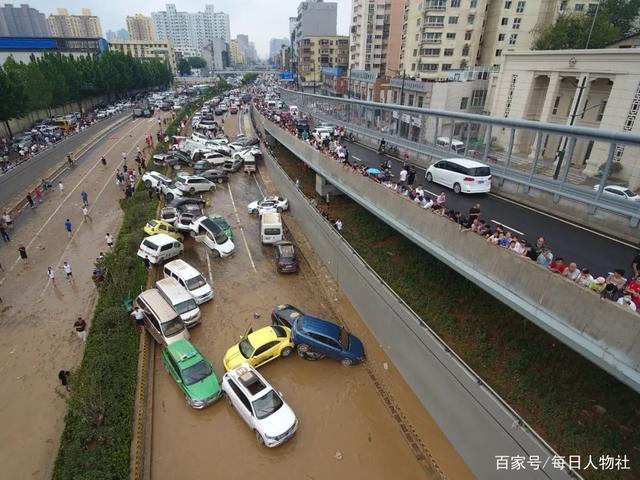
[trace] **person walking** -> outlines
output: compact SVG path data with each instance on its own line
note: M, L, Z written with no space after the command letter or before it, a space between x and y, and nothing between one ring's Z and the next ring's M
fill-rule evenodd
M82 209L83 217L84 221L92 221L92 218L89 213L89 210L85 204Z
M51 266L49 266L47 270L47 273L48 281L49 279L54 287L56 286L55 277L55 272L53 271Z
M58 379L60 380L61 384L68 392L70 389L69 383L70 371L60 370L58 374Z
M35 208L35 204L33 199L30 193L27 193L26 198L27 201L32 209Z
M104 167L108 166L107 165L107 162L105 156L102 156L101 158L101 162Z
M110 233L107 233L105 237L106 241L107 244L110 249L113 249L113 245L114 241L113 238Z
M88 207L89 205L88 198L88 194L87 192L83 190L81 193L81 197L83 202L83 205Z
M66 219L65 223L64 221L64 226L66 230L68 233L68 237L71 238L72 236L72 228L73 228L72 224L69 219Z
M334 226L339 234L342 235L342 232L343 226L342 222L339 218L335 220Z
M27 248L23 246L25 245L21 245L19 248L19 252L20 258L25 262L23 263L28 264L28 257L26 249Z
M40 187L41 186L36 186L35 190L34 191L35 199L38 204L42 203L42 193Z
M64 192L64 186L62 182L63 181L59 181L58 186L60 193L63 194Z
M122 152L122 158L125 163L126 163L127 157L127 156L126 152Z
M5 243L11 242L10 241L10 237L4 224L0 224L0 234Z
M84 344L86 341L86 337L87 333L86 330L87 326L86 322L80 315L74 323L74 328L77 335Z
M144 259L143 258L144 264L146 269L149 270L151 269L151 263L148 257L148 255L146 255Z
M2 219L7 229L12 229L13 223L12 219L9 213L5 210L2 216Z
M74 279L73 277L71 265L67 262L65 261L63 264L63 269L65 273L67 279L70 283L74 283Z

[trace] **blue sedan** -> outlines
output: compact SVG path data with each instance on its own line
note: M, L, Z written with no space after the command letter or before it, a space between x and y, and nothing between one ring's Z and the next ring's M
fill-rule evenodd
M361 341L342 327L330 322L306 315L294 319L291 338L300 355L306 358L317 358L318 355L327 356L341 361L345 367L363 361L365 356L363 345Z

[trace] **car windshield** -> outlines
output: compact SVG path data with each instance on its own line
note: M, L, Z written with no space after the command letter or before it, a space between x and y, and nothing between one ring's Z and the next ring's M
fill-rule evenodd
M143 245L153 251L156 251L158 248L158 246L146 239L143 241Z
M206 283L206 282L202 275L200 275L191 278L186 281L187 288L190 290L193 290L201 287L207 284Z
M218 217L213 219L213 222L222 229L225 230L230 227L229 226L229 225L224 218L220 217Z
M243 338L238 345L241 353L246 359L251 358L255 349L248 339L249 338Z
M339 340L343 350L348 350L350 345L350 341L348 332L344 328L340 328L340 338Z
M178 303L174 305L174 308L179 315L189 312L197 308L197 304L193 298L190 299L179 303Z
M149 220L148 223L149 226L153 228L154 227L158 224L157 223L155 220Z
M283 403L281 399L274 390L270 390L267 394L254 401L252 404L257 418L259 419L263 419L271 415L277 411L282 407Z
M180 333L184 330L184 326L182 322L177 318L176 318L162 324L162 328L163 332L166 337L170 337Z
M202 360L201 361L183 370L182 373L184 383L188 386L199 382L210 376L212 374L212 370L209 364L206 361Z
M291 245L284 245L279 247L281 257L290 258L294 256L294 247Z

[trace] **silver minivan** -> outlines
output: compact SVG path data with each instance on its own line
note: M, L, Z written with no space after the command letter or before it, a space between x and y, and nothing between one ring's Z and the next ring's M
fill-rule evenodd
M156 282L156 288L164 299L173 307L188 328L192 327L199 323L201 319L201 313L197 303L191 294L173 277L166 277Z
M157 289L150 289L141 293L136 299L134 304L144 311L144 324L146 329L156 341L162 345L166 346L182 339L190 340L190 335L183 321L173 308L161 295Z

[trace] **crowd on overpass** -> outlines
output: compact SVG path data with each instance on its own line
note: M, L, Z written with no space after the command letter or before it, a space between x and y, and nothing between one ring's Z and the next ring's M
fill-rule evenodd
M341 143L342 135L337 135L330 139L320 140L299 130L296 123L296 119L273 110L257 97L253 104L266 118L325 154L327 158L342 165L346 170L369 177L375 182L405 197L409 200L432 212L458 224L461 233L473 233L481 236L488 242L535 263L573 282L579 287L588 289L599 295L603 302L612 301L624 306L632 311L640 313L640 252L633 260L630 275L627 279L625 269L619 268L601 275L593 274L588 267L580 266L557 255L546 243L542 236L533 243L517 237L515 233L499 225L493 226L482 218L480 204L476 204L467 212L456 211L446 207L446 192L433 196L420 184L416 185L415 168L406 162L397 180L390 174L388 159L379 168L369 168L365 165L350 161L348 151Z

